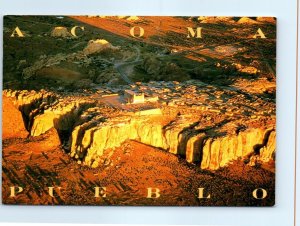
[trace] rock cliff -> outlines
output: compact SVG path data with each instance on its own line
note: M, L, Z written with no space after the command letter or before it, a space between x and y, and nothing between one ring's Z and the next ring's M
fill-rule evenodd
M261 161L266 162L272 159L275 151L275 131L268 132L274 128L255 128L247 129L235 135L226 135L218 137L212 136L203 132L198 133L188 129L183 132L180 127L164 128L158 124L153 124L144 119L128 117L123 116L112 120L108 120L104 122L98 123L91 127L91 123L81 125L75 127L72 133L72 138L71 155L77 158L83 158L83 163L87 165L93 165L95 160L104 153L106 149L118 147L127 139L133 140L165 150L175 154L185 157L188 162L198 162L201 168L215 170L228 164L232 161L237 159L251 156L253 154L257 154L261 156Z
M25 125L31 136L38 136L54 128L59 132L62 144L71 156L83 164L92 167L97 167L106 151L120 147L125 140L133 140L181 156L191 163L197 164L202 169L215 170L225 166L238 159L249 159L255 155L258 162L269 162L275 158L276 136L274 119L267 118L246 120L239 118L225 118L217 112L213 120L205 114L193 114L183 110L177 109L180 113L163 122L157 119L158 115L140 115L126 111L120 111L98 103L88 96L63 96L45 91L36 92L32 91L4 91L3 96L12 98L25 118ZM168 111L162 109L162 117L171 117L165 113L171 111L168 106Z

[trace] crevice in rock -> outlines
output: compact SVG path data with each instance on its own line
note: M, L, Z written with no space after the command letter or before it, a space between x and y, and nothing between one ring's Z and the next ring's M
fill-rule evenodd
M253 150L255 155L259 155L260 153L261 148L266 146L268 142L270 135L272 131L276 131L274 129L270 129L266 131L264 135L263 142L259 144L257 144L253 146Z
M42 94L37 98L32 99L29 103L21 104L23 103L18 103L19 107L18 107L22 115L24 123L26 129L30 132L33 122L33 118L37 115L41 113L43 113L44 110L56 102L56 96L47 94ZM18 98L18 95L15 96Z
M64 146L68 144L73 130L78 120L80 115L87 109L95 106L95 103L82 103L77 106L75 106L73 110L57 118L54 118L53 122L54 126L54 127L58 132L60 139L62 145Z
M38 136L45 133L52 128L56 128L62 148L81 163L88 166L95 167L101 156L105 156L105 151L119 147L127 140L133 140L177 155L181 158L185 158L187 162L199 165L201 169L215 170L226 165L235 160L241 158L248 158L254 155L262 155L264 160L267 161L275 156L275 128L260 127L255 125L245 126L239 126L240 123L233 121L231 124L232 119L217 118L212 121L203 121L189 114L183 115L178 114L164 126L158 121L153 120L152 116L145 116L141 117L127 112L118 112L115 110L111 110L99 105L96 101L83 97L71 96L65 98L49 92L29 92L15 95L17 104L22 113L25 125L30 132L32 136Z

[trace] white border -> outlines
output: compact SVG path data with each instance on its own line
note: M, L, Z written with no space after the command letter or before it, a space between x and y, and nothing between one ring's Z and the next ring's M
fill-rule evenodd
M296 59L296 23L297 9L296 0L169 0L153 0L149 1L143 0L138 1L130 0L53 0L47 1L25 0L0 0L0 16L8 14L45 15L59 14L66 15L86 15L90 14L117 15L191 15L195 16L199 15L250 16L276 16L278 21L277 32L277 121L277 148L276 207L245 207L241 208L233 207L85 207L67 206L63 207L43 206L6 206L0 205L0 221L9 222L35 222L86 223L119 224L169 224L202 225L206 224L213 225L255 226L293 226L294 212L294 160L295 140L294 133L295 129ZM0 18L0 32L3 27L3 18ZM0 60L0 68L2 68L2 54ZM2 44L3 37L1 33L0 39Z

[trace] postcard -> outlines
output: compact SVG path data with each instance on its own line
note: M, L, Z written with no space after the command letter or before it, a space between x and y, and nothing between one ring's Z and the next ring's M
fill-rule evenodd
M4 16L3 47L2 178L2 203L7 204L36 205L171 206L271 206L275 205L276 101L276 18L272 17L166 16L8 16Z

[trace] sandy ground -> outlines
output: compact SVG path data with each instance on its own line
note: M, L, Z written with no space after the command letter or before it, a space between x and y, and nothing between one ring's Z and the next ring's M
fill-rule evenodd
M189 164L183 159L169 153L132 141L127 141L113 152L107 151L105 155L107 158L99 168L93 169L80 165L69 157L59 146L59 139L54 129L40 137L25 139L17 138L4 140L3 145L3 203L9 204L84 205L216 205L220 206L227 205L272 205L274 196L274 174L264 169L250 167L241 162L237 162L233 165L215 172L200 170L197 166ZM267 199L257 200L252 197L252 191L256 188L265 188L269 191ZM159 189L160 198L147 198L148 188ZM95 187L106 187L106 197L95 197ZM18 186L23 187L23 191L10 198L10 186ZM198 199L198 188L204 188L204 195L211 195L211 199ZM54 197L49 196L48 187L54 187ZM61 187L60 191L57 187Z

